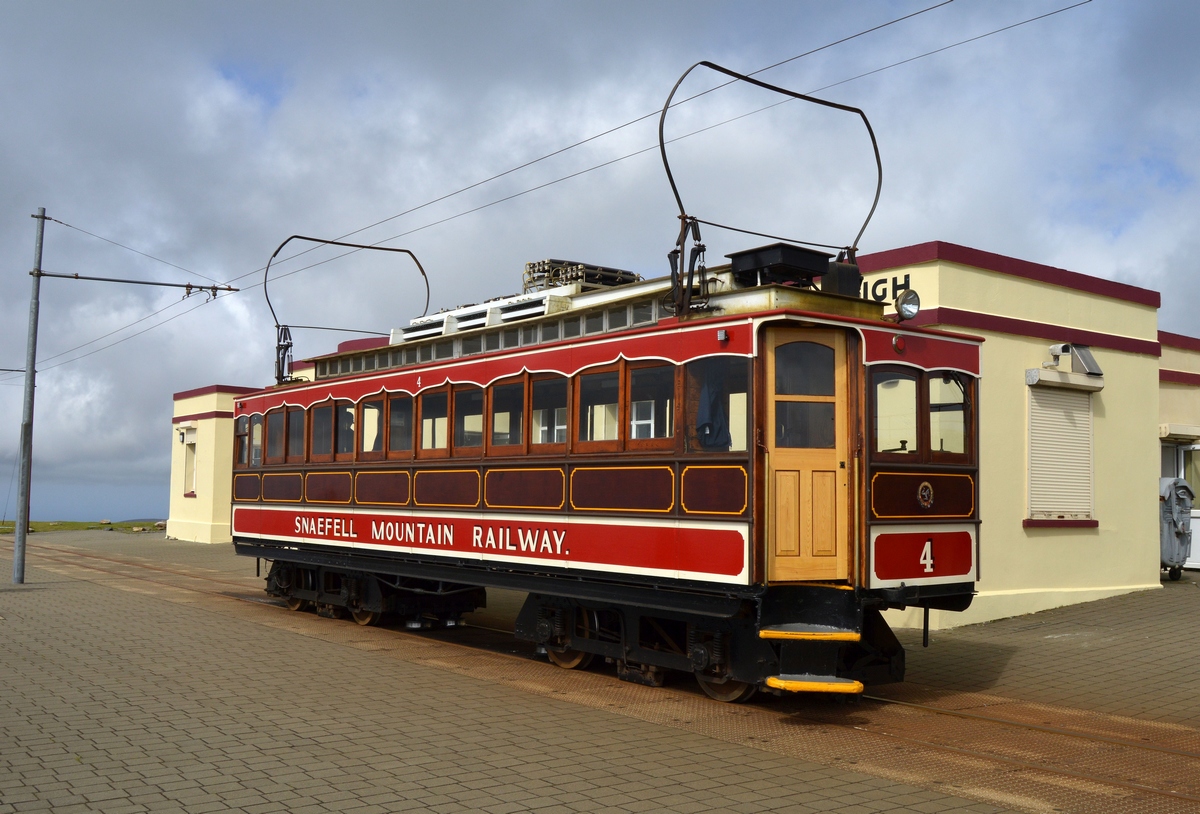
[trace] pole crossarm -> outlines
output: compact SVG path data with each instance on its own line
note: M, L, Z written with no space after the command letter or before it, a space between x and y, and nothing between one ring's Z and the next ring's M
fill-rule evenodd
M189 295L193 292L203 291L210 292L215 298L217 291L234 292L241 290L227 285L199 285L191 283L176 283L156 281L149 281L81 275L77 273L73 274L57 273L36 270L29 273L34 276L67 279L108 282L138 285L183 288L187 290Z

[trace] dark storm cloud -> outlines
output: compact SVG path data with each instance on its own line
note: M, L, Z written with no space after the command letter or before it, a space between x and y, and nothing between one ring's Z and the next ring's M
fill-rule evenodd
M261 384L270 379L273 328L254 272L289 233L339 236L656 109L684 67L702 58L750 71L922 7L927 3L371 3L41 4L9 2L0 39L0 367L22 366L35 209L188 268L182 273L53 223L47 227L46 269L175 281L234 280L245 292L207 304L164 290L45 280L40 347L34 516L165 515L171 393L210 383ZM1196 133L1196 10L1191 4L1097 1L1080 9L828 91L823 95L866 108L879 135L885 170L884 198L862 245L869 251L938 238L1177 292L1195 288ZM431 272L433 310L515 291L524 261L562 255L661 275L674 232L674 204L653 151L394 241L417 252ZM737 224L840 244L856 233L874 188L869 149L856 122L788 104L688 139L671 147L690 206ZM327 248L278 265L271 296L283 321L388 330L415 315L425 294L411 268L394 258L357 256L286 276L304 264L335 256ZM765 74L767 80L807 91L1066 4L958 0L944 8ZM360 233L365 242L391 237L655 144L652 119L460 196ZM775 101L754 90L731 88L679 109L668 124L681 134ZM20 410L20 377L0 375L1 489L12 467ZM162 313L79 353L174 317L161 327L68 365L57 355L161 309ZM1193 333L1187 299L1167 297L1163 327ZM297 356L327 351L338 335L297 333ZM706 234L713 260L745 243L726 234ZM686 85L694 92L717 82L699 73Z

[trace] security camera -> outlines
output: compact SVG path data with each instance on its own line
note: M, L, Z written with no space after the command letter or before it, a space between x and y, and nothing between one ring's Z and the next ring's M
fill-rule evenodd
M1055 344L1050 346L1049 351L1051 355L1057 359L1059 357L1063 355L1069 355L1071 351L1071 344Z

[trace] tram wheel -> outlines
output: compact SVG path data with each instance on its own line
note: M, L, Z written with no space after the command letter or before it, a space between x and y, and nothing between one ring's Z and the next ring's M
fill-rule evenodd
M570 649L560 652L547 649L547 656L552 663L564 669L586 669L593 661L595 654ZM592 631L598 629L598 621L594 617L594 612L579 608L585 638L590 637Z
M722 683L718 683L706 677L696 674L696 680L704 692L710 697L716 700L727 703L741 703L747 701L756 694L757 687L752 684L731 679Z
M361 626L372 626L377 624L381 618L381 614L376 611L371 611L363 609L359 609L351 611L354 621Z
M1169 579L1173 581L1177 581L1181 578L1182 574L1182 567L1178 566L1173 567L1169 568L1168 573Z
M307 601L296 597L288 597L286 600L286 606L291 611L300 611L306 608Z

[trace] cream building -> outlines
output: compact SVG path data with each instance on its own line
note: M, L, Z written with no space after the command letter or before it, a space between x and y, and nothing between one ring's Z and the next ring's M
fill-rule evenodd
M234 429L233 418L234 401L238 395L253 392L254 388L215 385L174 394L170 498L166 534L168 538L208 543L230 542L232 467Z
M1185 348L1164 347L1157 329L1158 292L942 242L932 242L861 257L865 296L883 301L909 286L921 296L921 311L914 322L984 337L980 393L980 498L981 526L979 592L971 608L963 614L931 612L931 627L957 625L1026 613L1159 586L1158 479L1164 463L1159 439L1200 439L1200 385L1200 340L1176 337ZM918 623L912 612L891 619L904 626ZM1159 369L1162 363L1177 366L1187 374Z

